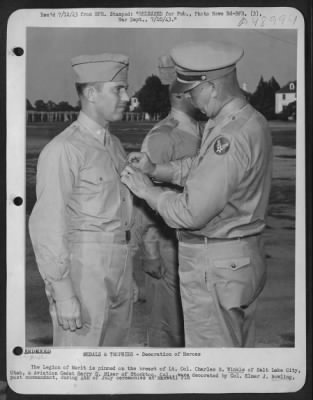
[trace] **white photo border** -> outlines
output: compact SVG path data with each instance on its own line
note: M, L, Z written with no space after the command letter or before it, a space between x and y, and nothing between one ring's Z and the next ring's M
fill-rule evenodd
M41 9L18 10L11 15L8 24L7 53L7 317L7 360L8 382L11 388L18 393L48 394L67 393L76 394L131 393L250 393L295 392L303 386L306 378L306 314L305 271L306 265L305 220L305 97L304 18L296 8L271 7L252 9L259 12L261 16L257 21L250 16L252 8L242 7L228 7L226 9L245 13L226 18L194 17L181 16L174 21L170 20L129 23L119 22L118 17L98 17L80 16L81 12L109 11L114 9ZM26 50L26 31L28 27L70 27L151 28L174 28L267 29L294 29L298 32L297 55L297 88L296 189L296 257L295 348L240 349L186 349L186 353L200 353L200 356L182 356L183 349L175 356L179 352L170 348L163 351L171 356L142 356L142 350L128 348L120 349L50 348L45 352L25 352L17 357L12 350L18 346L25 350L25 212L25 200L21 206L16 205L16 197L26 198L26 111L25 107L26 93L26 56L15 56L14 49L18 47ZM203 366L209 365L216 368L224 368L228 366L248 368L291 368L300 372L293 374L294 380L284 379L277 382L265 379L239 379L227 380L227 385L223 378L212 380L202 379L180 380L104 380L94 379L75 381L65 379L56 383L53 379L43 381L24 378L33 364L52 366L61 366L65 367L69 364L93 366L110 365L126 369L131 365L187 367L195 362ZM157 10L193 13L197 8L188 8L171 7L167 8L154 8ZM132 352L133 356L123 357L103 355L110 352ZM88 357L82 356L87 350L92 353L103 352L102 357ZM225 7L213 8L207 7L208 11L224 9ZM40 16L41 12L50 14L46 19ZM149 349L150 353L159 353L159 351ZM133 12L140 9L132 7ZM19 380L13 375L20 375Z

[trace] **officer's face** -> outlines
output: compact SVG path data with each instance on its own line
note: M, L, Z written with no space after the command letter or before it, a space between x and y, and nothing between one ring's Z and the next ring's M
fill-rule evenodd
M185 108L187 112L189 112L191 114L195 113L196 109L190 97L185 95L184 93L183 101L182 99Z
M197 86L186 93L187 96L189 96L193 105L210 118L214 117L216 116L215 103L215 88L213 84L209 82L203 82Z
M127 92L127 85L123 82L105 82L96 88L94 95L94 106L96 113L100 120L109 121L107 122L116 121L122 119L125 110L129 99Z

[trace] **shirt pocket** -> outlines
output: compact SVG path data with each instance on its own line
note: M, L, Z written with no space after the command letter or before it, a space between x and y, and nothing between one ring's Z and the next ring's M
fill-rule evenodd
M89 168L91 169L86 169L81 171L79 178L79 189L82 193L87 192L87 193L94 192L101 192L105 183L109 182L111 179L107 176L102 168Z

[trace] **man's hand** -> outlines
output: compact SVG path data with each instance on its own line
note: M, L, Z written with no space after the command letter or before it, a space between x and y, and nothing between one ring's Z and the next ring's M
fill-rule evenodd
M76 297L72 297L72 298L65 300L60 301L56 301L56 312L58 320L59 325L63 327L64 330L69 330L74 331L82 327L80 307L80 303Z
M128 165L124 169L121 174L121 182L125 184L137 197L141 198L145 198L147 193L148 189L153 187L153 185L150 179L144 174L140 171L135 169Z
M128 155L128 163L130 164L137 169L138 169L142 172L151 176L151 175L155 169L156 165L157 164L153 164L149 157L146 153L138 152L133 152Z

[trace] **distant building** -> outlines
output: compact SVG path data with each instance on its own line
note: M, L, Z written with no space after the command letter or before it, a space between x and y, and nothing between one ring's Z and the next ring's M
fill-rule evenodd
M138 98L133 96L132 98L131 96L129 109L132 113L139 105L139 103Z
M278 114L282 112L289 104L294 102L295 100L296 102L296 81L292 81L290 82L275 93L275 113Z

